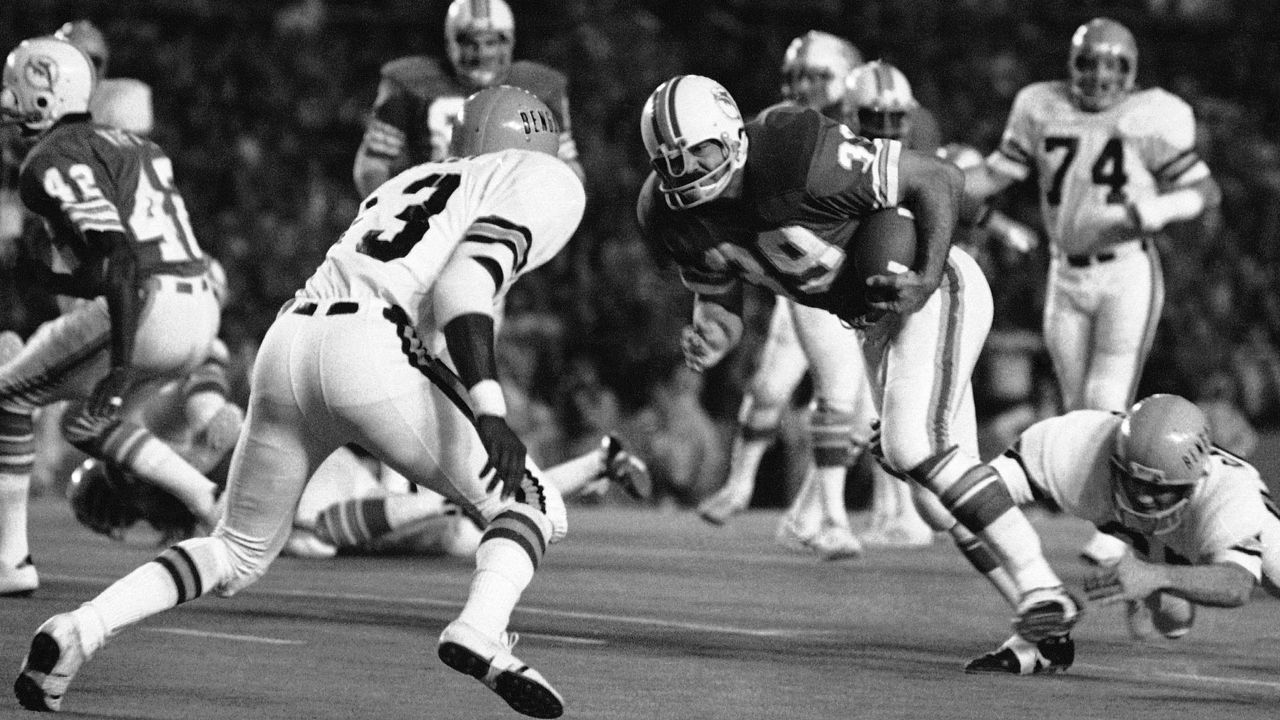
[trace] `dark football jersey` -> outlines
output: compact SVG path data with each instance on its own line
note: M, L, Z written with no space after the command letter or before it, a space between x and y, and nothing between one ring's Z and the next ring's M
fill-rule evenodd
M95 232L121 232L139 245L139 275L157 272L192 275L204 272L204 256L193 233L184 201L174 185L172 162L154 142L126 131L93 122L86 116L68 116L41 138L25 159L20 172L20 193L25 206L44 220L50 232L54 251L51 268L58 272L74 272L88 264L99 262L110 249L94 246Z
M902 144L891 140L871 140L855 136L848 128L812 110L776 105L746 125L749 149L741 198L720 199L685 210L671 210L658 190L656 174L651 173L638 198L637 213L642 232L680 265L682 281L694 292L712 295L727 292L740 280L761 285L805 305L825 309L853 322L865 312L862 289L844 286L856 273L845 274L848 246L860 219L874 210L899 204L898 159Z
M447 157L449 143L466 97L475 91L464 84L435 58L426 56L407 56L387 63L382 69L381 87L372 112L374 117L402 131L406 137L406 149L395 165L397 169ZM570 133L566 77L561 73L540 63L529 61L512 62L509 73L501 83L521 88L540 98L556 116L563 137Z

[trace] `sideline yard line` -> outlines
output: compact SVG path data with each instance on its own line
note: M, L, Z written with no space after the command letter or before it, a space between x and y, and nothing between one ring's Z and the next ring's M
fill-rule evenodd
M306 645L305 641L291 640L250 635L244 635L205 631L183 628L173 628L142 628L143 631L196 637L220 639L274 645Z
M1178 672L1155 670L1144 668L1140 672L1136 672L1132 669L1083 663L1075 663L1073 667L1078 668L1117 674L1138 678L1160 678L1170 680L1185 680L1220 684L1256 686L1280 690L1280 682L1272 681L1204 675L1193 673Z

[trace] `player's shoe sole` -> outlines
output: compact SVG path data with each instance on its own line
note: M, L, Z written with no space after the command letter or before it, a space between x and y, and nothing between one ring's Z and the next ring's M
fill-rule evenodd
M1037 643L1030 652L1017 653L1013 648L1006 646L975 659L965 666L964 671L969 674L1011 674L1016 675L1053 674L1067 671L1073 663L1075 654L1074 641L1068 636L1048 638Z
M862 543L852 532L849 528L835 525L829 525L808 541L807 545L809 550L815 553L823 560L834 561L858 558L863 554L864 550Z
M646 463L625 449L621 440L611 434L602 439L602 447L605 457L605 467L604 476L619 487L633 499L642 501L647 500L652 496L652 477Z
M62 700L69 685L87 658L83 651L78 628L72 615L64 613L52 617L40 626L32 640L29 651L14 685L14 693L20 704L28 710L52 712L59 711Z
M442 632L437 650L439 658L450 668L477 679L496 693L514 710L528 716L538 718L558 718L564 713L563 697L537 672L509 652L515 643L514 638L505 644L487 638L465 623L453 621Z
M13 568L7 568L0 572L0 597L27 597L33 595L39 585L38 574L29 554Z

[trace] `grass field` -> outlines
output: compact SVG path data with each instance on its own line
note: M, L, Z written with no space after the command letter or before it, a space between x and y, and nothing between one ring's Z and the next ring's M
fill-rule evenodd
M566 697L568 719L931 718L990 720L997 718L1198 718L1274 718L1280 714L1280 602L1258 591L1252 604L1237 610L1202 610L1189 638L1162 645L1133 645L1117 608L1092 609L1077 629L1078 663L1065 675L1031 678L968 676L960 671L966 659L991 649L1009 633L1009 614L944 539L926 550L873 552L857 560L829 564L773 545L777 511L751 511L718 530L685 513L611 507L571 508L571 537L553 548L512 623L522 637L516 654L546 675ZM459 609L470 577L470 564L451 560L340 557L326 562L281 558L265 579L232 600L205 598L142 623L117 637L82 671L63 705L69 717L146 718L519 718L482 685L441 665L433 650L438 633ZM149 545L112 543L77 526L64 502L45 497L33 505L32 536L43 585L35 597L0 602L0 664L16 673L34 628L48 615L70 609L157 552ZM1078 588L1086 572L1073 556L1090 529L1076 520L1036 516L1049 555L1066 580ZM7 695L0 703L0 718L29 716Z

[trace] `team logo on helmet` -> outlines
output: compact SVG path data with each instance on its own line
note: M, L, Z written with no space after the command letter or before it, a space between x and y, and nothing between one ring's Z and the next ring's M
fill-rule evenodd
M58 65L53 59L42 55L37 55L27 59L22 69L23 81L31 88L43 91L49 91L54 88L58 77Z
M732 120L741 120L741 114L735 102L726 89L720 88L713 89L713 96L720 109L724 112L725 116Z

